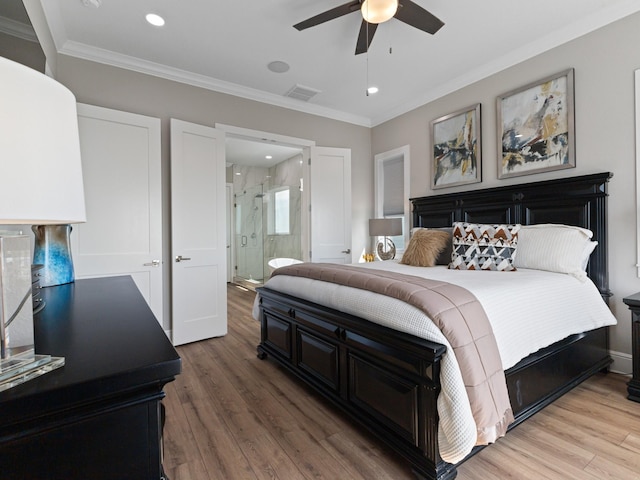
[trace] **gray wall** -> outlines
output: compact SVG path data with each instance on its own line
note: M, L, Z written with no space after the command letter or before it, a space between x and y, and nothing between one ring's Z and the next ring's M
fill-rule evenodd
M479 102L482 106L482 183L466 187L451 187L446 192L528 182L607 171L613 172L614 176L609 185L608 223L609 227L609 265L610 287L614 295L610 305L619 322L612 330L611 345L619 370L631 369L628 355L631 351L630 336L630 313L622 301L623 297L640 290L640 280L637 275L636 260L637 237L635 184L634 70L640 68L640 14L635 14L462 89L376 127L372 131L372 151L374 155L405 145L410 145L411 167L411 196L415 197L445 192L431 190L429 121ZM497 180L497 158L496 96L571 67L575 70L576 168L503 180Z
M40 46L37 42L33 42L0 32L0 56L4 57L27 66L41 72L45 72L45 56Z
M76 96L78 102L160 118L162 123L163 234L165 271L165 328L170 328L170 264L169 145L169 119L173 118L213 127L218 123L316 141L319 146L351 148L352 153L352 194L353 198L352 217L352 252L361 252L368 243L367 223L373 211L373 170L371 164L371 129L269 105L118 68L58 54L57 60L56 79L69 88Z

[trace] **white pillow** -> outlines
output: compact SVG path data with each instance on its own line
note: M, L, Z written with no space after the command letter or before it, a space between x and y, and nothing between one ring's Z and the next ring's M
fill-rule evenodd
M586 269L589 258L598 243L590 240L593 235L591 231L580 227L556 224L539 224L520 227L518 245L518 253L515 259L515 268L529 268L569 274L582 280L586 279Z

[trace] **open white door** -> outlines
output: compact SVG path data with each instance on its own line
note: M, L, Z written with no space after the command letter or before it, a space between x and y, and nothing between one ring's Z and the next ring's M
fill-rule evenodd
M122 275L131 275L161 325L163 320L161 185L161 148L160 119L78 103L78 118L87 215L87 222L73 226L71 246L76 277L81 278Z
M208 127L171 119L171 186L173 291L172 302L172 334L174 346L227 334L226 278L227 274L226 263L225 140L224 132Z
M309 180L310 184L311 220L311 262L346 263L352 263L351 246L351 149L340 148L320 147L313 146L311 150L310 173Z

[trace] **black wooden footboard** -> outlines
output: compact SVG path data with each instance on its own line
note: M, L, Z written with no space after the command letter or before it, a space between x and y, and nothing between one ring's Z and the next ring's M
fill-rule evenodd
M444 346L378 325L338 311L332 310L264 288L259 289L261 316L261 340L257 354L263 359L267 354L303 380L409 461L418 475L427 478L444 480L455 477L455 469L441 460L438 453L436 401L440 390L440 359L446 350Z

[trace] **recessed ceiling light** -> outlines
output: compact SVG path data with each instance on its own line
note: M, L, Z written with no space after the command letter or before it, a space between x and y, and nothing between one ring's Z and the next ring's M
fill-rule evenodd
M367 91L368 94L374 94L378 92L379 91L378 87L372 86L368 88Z
M151 24L152 25L157 26L159 27L164 25L165 24L165 20L160 16L159 15L150 13L151 14L147 14L145 18L146 18L147 22Z
M265 158L267 159L271 159L274 158L270 155L266 155Z

